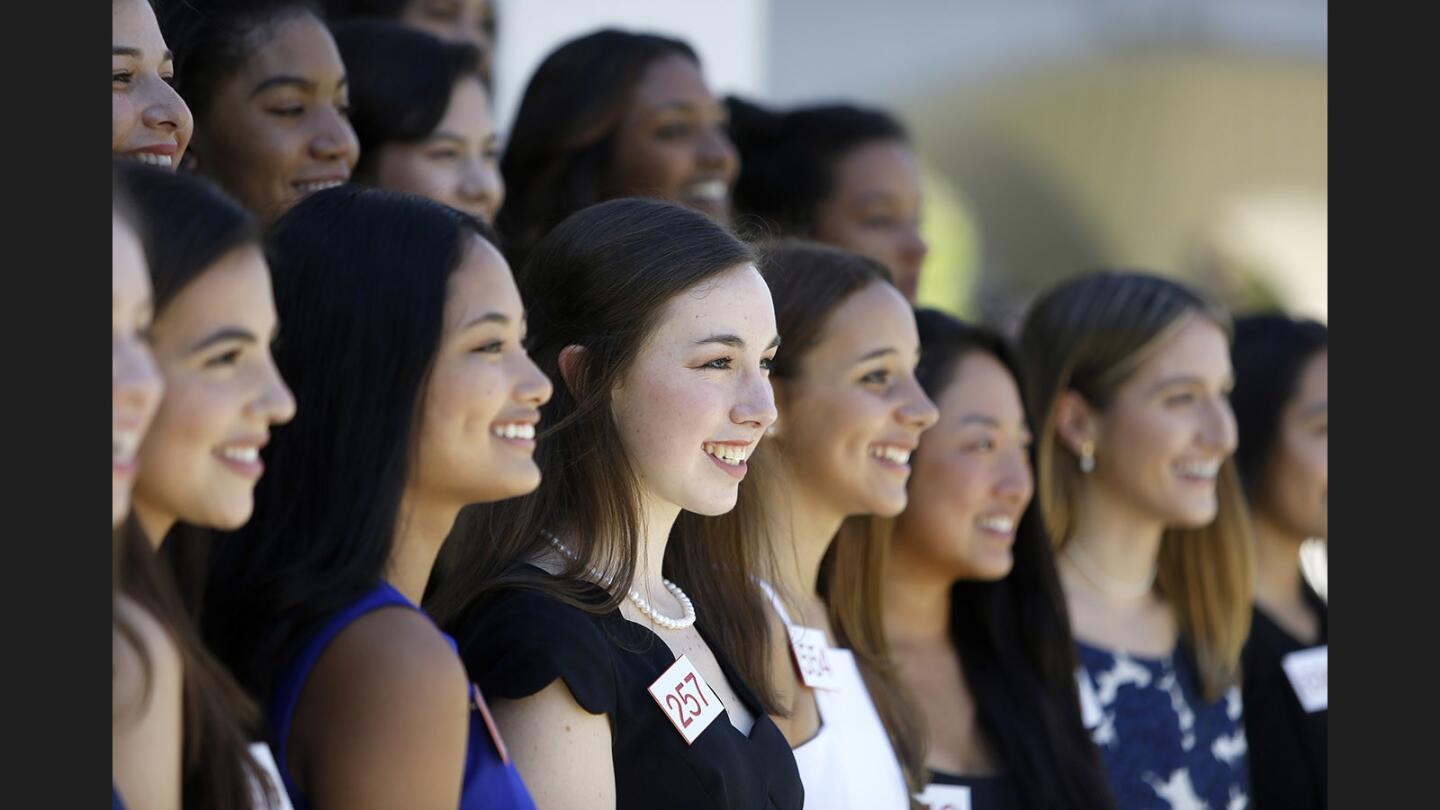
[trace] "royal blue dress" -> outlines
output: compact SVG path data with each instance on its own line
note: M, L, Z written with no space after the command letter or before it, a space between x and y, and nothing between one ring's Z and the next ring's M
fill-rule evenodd
M301 691L322 651L343 629L365 614L382 607L403 606L425 615L420 609L387 583L381 582L367 594L333 616L314 632L288 667L279 673L273 695L267 707L267 715L278 769L295 810L309 810L308 798L297 788L288 767L287 742L289 727ZM459 810L534 810L534 804L513 765L503 761L479 708L472 695L465 768ZM455 643L451 637L442 633L453 650Z
M1090 682L1080 687L1092 689L1099 708L1098 722L1090 730L1099 750L1119 810L1239 810L1249 805L1248 747L1242 717L1242 699L1239 687L1231 687L1220 699L1207 703L1199 693L1197 671L1183 644L1164 658L1146 658L1077 643L1081 669Z

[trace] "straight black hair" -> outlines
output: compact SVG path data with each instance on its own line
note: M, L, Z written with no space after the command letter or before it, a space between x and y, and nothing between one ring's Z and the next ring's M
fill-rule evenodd
M276 674L290 663L316 625L381 582L392 549L402 496L408 480L426 383L441 339L448 282L475 235L490 239L488 228L467 215L419 196L343 185L311 195L277 221L266 244L284 338L274 351L276 364L297 398L297 418L277 431L264 453L267 471L255 490L255 514L245 527L219 539L211 568L203 626L207 638L244 685L266 703L271 697Z
M1115 806L1103 767L1081 718L1075 673L1078 664L1066 605L1050 544L1032 500L1017 528L1011 573L997 581L960 580L952 585L949 633L974 699L981 728L1000 754L1006 770L1013 775L1026 810L1101 810ZM964 322L936 310L922 309L915 311L922 353L915 377L929 396L937 402L955 377L964 358L984 352L1005 366L1019 388L1022 381L1014 352L999 334Z
M1300 377L1310 359L1328 348L1328 326L1312 320L1294 318L1280 313L1250 314L1236 319L1232 358L1235 386L1230 399L1238 426L1238 443L1235 460L1247 498L1253 504L1263 483L1266 468L1277 441L1282 411L1296 395Z
M496 218L496 227L509 243L512 267L520 268L535 243L570 214L609 198L615 133L631 93L651 63L668 56L680 56L700 65L695 51L683 41L654 34L605 29L566 42L544 59L525 89L500 166L508 194Z
M737 227L751 237L812 237L818 209L834 190L836 165L847 152L867 143L894 140L909 143L909 137L901 122L883 111L844 104L809 106L781 112L773 111L732 95L724 100L729 113L729 134L740 155L740 172L733 195Z
M454 85L469 75L479 82L480 51L470 44L445 42L424 32L377 19L353 19L332 24L331 29L347 70L352 110L350 120L360 144L360 156L355 168L356 177L372 184L380 146L391 142L412 143L422 140L435 131L446 114Z

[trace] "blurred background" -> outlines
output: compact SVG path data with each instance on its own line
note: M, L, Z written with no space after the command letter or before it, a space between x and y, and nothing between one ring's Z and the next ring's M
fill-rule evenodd
M1034 294L1059 278L1101 265L1150 270L1203 282L1239 310L1273 306L1327 320L1327 4L1322 0L678 0L497 0L496 106L502 128L507 128L530 75L546 53L568 38L606 25L678 35L698 49L711 90L780 105L847 99L887 108L907 122L924 166L925 186L924 234L931 247L923 273L918 302L1010 329Z

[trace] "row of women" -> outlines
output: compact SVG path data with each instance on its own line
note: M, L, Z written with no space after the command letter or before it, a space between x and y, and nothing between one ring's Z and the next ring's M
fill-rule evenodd
M463 28L484 47L493 30L487 2L404 0L325 10L300 0L112 0L112 146L116 156L112 327L114 590L112 804L134 808L1209 808L1325 806L1325 606L1301 578L1299 543L1326 534L1326 327L1276 314L1233 319L1205 294L1154 274L1102 271L1058 284L1032 305L1016 341L911 303L925 246L918 236L919 174L903 128L885 113L839 105L778 113L709 93L693 49L669 37L605 30L565 43L537 69L499 161L482 49L436 37Z

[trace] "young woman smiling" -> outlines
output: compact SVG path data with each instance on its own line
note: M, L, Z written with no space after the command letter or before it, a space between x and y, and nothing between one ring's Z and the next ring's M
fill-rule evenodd
M198 171L214 180L268 224L310 193L348 181L358 156L358 143L348 120L347 76L336 45L314 5L306 0L163 0L160 21L167 40L174 46L177 88L194 113L198 135L189 148Z
M1253 565L1248 518L1232 458L1237 430L1228 398L1232 385L1228 315L1221 307L1175 281L1138 273L1103 272L1065 281L1041 296L1026 316L1020 337L1028 420L1036 427L1038 499L1047 531L1058 552L1059 570L1079 650L1081 698L1119 808L1236 806L1247 800L1249 780L1238 673L1241 649L1249 628Z
M441 544L463 505L521 495L540 483L529 436L552 389L524 351L525 315L510 272L484 225L462 213L417 196L347 186L318 193L293 208L270 233L279 309L288 330L275 355L300 402L300 417L267 447L268 473L257 494L255 520L219 543L209 582L204 630L217 651L262 703L284 784L296 808L520 809L532 806L499 738L491 735L483 697L472 689L451 641L416 607Z
M1101 764L1081 720L1074 673L1077 664L1064 601L1052 553L1031 504L1033 481L1029 457L1030 439L1011 351L999 335L931 309L916 312L922 357L915 376L940 409L940 420L922 436L912 460L908 505L895 522L884 596L887 640L903 681L925 709L929 780L924 799L938 808L966 793L974 810L1020 809L1089 810L1113 806Z
M1301 544L1307 539L1328 536L1328 330L1325 325L1276 313L1237 318L1233 357L1237 385L1232 399L1239 429L1239 448L1235 456L1254 522L1257 571L1252 627L1242 659L1246 731L1251 754L1253 795L1257 808L1323 808L1327 805L1328 695L1328 612L1327 604L1304 580L1299 562ZM1321 684L1318 693L1306 683Z
M600 201L618 197L648 197L680 203L726 225L730 217L730 190L738 169L736 153L724 129L725 112L704 81L698 56L685 42L657 35L606 29L566 42L543 61L525 89L500 166L510 195L497 216L497 227L509 242L517 266L543 235L572 213Z
M776 113L732 96L725 101L729 116L728 131L740 154L741 168L734 192L737 226L764 235L809 238L860 253L885 264L906 300L914 300L928 246L920 234L921 180L917 158L903 125L884 111L845 105L803 107Z
M910 455L923 432L936 421L937 410L913 377L920 346L912 311L878 261L817 243L783 242L768 246L762 254L763 273L774 297L777 321L785 342L776 358L773 382L780 415L757 461L776 475L778 484L764 490L767 536L776 567L766 587L771 597L770 673L779 705L773 718L793 748L806 789L806 806L814 808L905 808L922 783L914 713L896 680L883 634L881 588L888 541L867 516L893 517L905 507ZM801 660L814 653L824 658L831 672L818 681L802 668Z
M744 460L776 416L768 372L778 339L769 292L746 246L701 214L658 201L627 199L602 203L574 214L539 242L519 277L522 294L532 310L534 357L561 384L543 415L550 428L536 453L545 478L534 496L475 510L450 542L457 552L428 605L457 636L472 677L493 697L498 721L541 808L799 808L802 788L787 743L769 719L766 683L751 690L766 630L763 597L749 574L758 568L754 531L719 531L707 517L736 511L739 525L753 515L753 485ZM688 579L669 564L678 556L703 575ZM750 651L733 665L728 650Z
M129 206L117 195L112 210L112 561L115 569L112 584L112 806L121 808L121 793L136 807L179 810L181 797L183 666L177 645L156 615L122 590L120 573L124 563L120 554L122 522L129 513L138 447L159 403L164 386L147 343L152 310L150 281L140 239Z
M172 55L162 35L154 12L148 0L112 0L112 154L139 162L173 169L180 164L193 132L192 113L174 88L175 74Z
M504 184L498 169L499 148L487 92L477 71L477 52L469 45L446 43L427 34L376 20L356 20L334 24L334 35L350 73L353 124L361 145L361 157L355 168L355 179L368 185L420 194L491 223L504 198Z
M139 448L131 520L121 529L120 576L123 590L158 616L180 649L185 687L185 752L182 787L184 804L228 809L270 804L280 791L268 748L250 743L260 722L254 704L201 644L171 571L155 558L161 544L205 545L209 539L192 536L202 529L237 527L250 518L254 485L261 468L252 458L271 426L289 421L295 402L270 360L268 344L276 325L268 268L261 254L253 217L207 180L154 167L122 163L117 169L143 223L148 265L154 285L154 316L149 328L150 348L165 382L165 394ZM254 785L264 800L252 797Z

